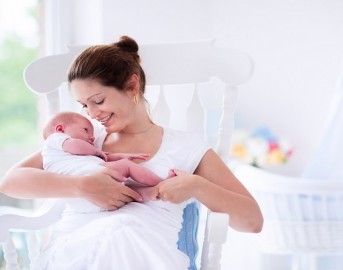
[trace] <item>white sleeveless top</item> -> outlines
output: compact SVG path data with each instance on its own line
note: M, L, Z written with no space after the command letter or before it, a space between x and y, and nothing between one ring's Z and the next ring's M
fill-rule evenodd
M62 218L55 227L52 238L33 269L71 269L75 270L90 269L161 270L187 270L189 265L189 257L177 248L178 234L181 227L183 210L187 203L176 204L160 201L152 201L144 203L132 202L115 211L92 213L85 214L65 211ZM176 168L192 174L209 148L200 135L184 132L175 131L170 129L164 128L162 143L157 153L149 160L140 164L150 169L162 178L166 178L170 169ZM106 136L102 130L95 144L100 148Z

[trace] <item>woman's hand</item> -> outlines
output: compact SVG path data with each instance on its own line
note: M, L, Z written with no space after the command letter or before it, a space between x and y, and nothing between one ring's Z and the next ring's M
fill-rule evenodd
M151 192L151 199L154 200L160 199L166 201L177 204L181 203L187 200L193 196L196 189L196 176L185 172L180 170L174 169L173 171L176 176L167 179L163 181L153 188L154 192Z
M120 208L124 205L129 202L136 201L142 201L142 197L136 192L123 184L126 178L117 172L107 168L103 169L90 175L81 177L77 183L77 192L79 196L90 201L95 204L107 210L111 211L116 210Z

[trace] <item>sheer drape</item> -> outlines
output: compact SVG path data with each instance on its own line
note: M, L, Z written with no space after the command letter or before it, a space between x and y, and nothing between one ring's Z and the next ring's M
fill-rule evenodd
M343 77L342 75L336 88L330 108L330 112L324 130L323 135L318 146L307 167L305 168L304 175L306 177L317 179L342 179L343 182Z

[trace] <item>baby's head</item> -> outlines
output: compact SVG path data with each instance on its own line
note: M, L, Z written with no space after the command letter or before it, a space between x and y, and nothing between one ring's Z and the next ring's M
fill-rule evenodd
M53 116L46 124L43 130L43 136L45 140L49 135L58 132L64 133L69 135L73 138L80 139L87 141L91 143L93 142L94 138L93 136L94 130L93 126L89 119L78 113L72 112L62 112Z

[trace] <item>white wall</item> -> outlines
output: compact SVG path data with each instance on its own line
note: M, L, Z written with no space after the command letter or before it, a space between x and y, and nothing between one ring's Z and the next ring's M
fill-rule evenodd
M178 0L174 1L158 0L135 0L123 1L103 0L104 8L104 38L105 42L113 42L121 35L129 35L135 38L138 42L142 43L180 41L196 39L205 39L211 36L211 18L210 14L211 2L206 0Z
M251 54L255 62L255 74L251 81L242 87L238 107L237 123L240 127L251 128L264 124L268 126L278 135L288 137L296 146L295 154L290 163L285 167L287 175L300 175L304 166L313 153L321 133L334 89L335 82L343 67L343 0L284 0L280 1L268 0L218 0L214 1L200 0L124 0L90 0L86 1L76 0L44 1L54 5L54 24L49 26L55 33L49 37L55 41L50 46L50 51L59 52L68 44L107 43L116 41L119 36L124 34L132 36L140 43L205 39L216 37L219 43L244 50ZM234 235L230 240L226 252L231 255L224 257L231 269L258 269L252 241L254 237L249 235L239 236Z
M311 156L318 141L329 106L335 82L343 66L343 2L339 0L287 0L281 1L265 0L257 2L253 0L217 0L212 2L204 0L176 0L172 1L152 0L134 0L118 1L108 0L72 1L57 1L46 0L55 4L55 16L60 17L59 27L55 27L58 31L55 41L60 43L56 48L64 48L68 44L107 43L116 41L119 36L125 34L132 36L140 43L206 39L216 37L219 43L247 51L254 58L256 67L255 74L252 80L243 86L238 106L237 123L240 127L252 129L259 125L267 125L279 136L286 136L296 145L295 153L289 164L285 167L286 174L299 175L307 161Z
M287 169L292 170L288 173L296 175L301 173L304 165L313 153L315 145L318 141L334 89L335 82L343 67L343 2L339 0L300 0L296 1L286 0L280 1L266 0L257 2L253 0L218 0L213 10L214 28L214 34L220 38L221 42L247 51L253 56L256 64L256 71L252 80L244 86L244 90L240 94L240 101L238 109L239 117L238 122L243 126L252 128L259 124L265 124L272 128L278 135L285 135L296 144L295 154Z

